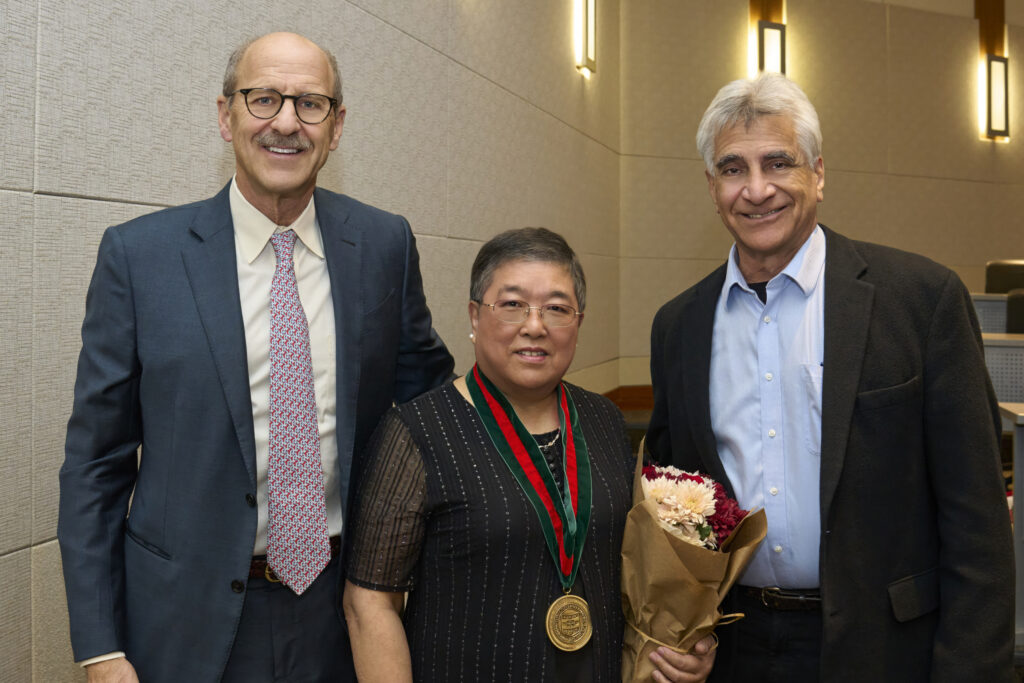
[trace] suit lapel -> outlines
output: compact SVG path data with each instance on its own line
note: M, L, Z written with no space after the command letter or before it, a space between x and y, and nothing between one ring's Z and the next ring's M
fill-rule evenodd
M698 285L693 297L686 303L681 319L682 325L676 337L681 340L680 358L682 379L682 386L691 388L685 392L686 411L697 448L706 472L716 480L732 489L718 455L710 414L710 365L715 311L724 281L727 268L723 265Z
M358 391L361 365L359 341L361 337L364 307L361 266L362 236L359 229L348 222L350 210L341 197L318 189L314 193L317 218L321 232L330 280L335 322L336 356L336 435L342 510L347 512L349 489L352 472L354 443L358 413Z
M254 487L256 483L254 433L251 406L244 325L241 313L234 236L228 194L230 184L202 206L190 228L192 241L182 249L183 262L195 302L210 348L243 456L244 463Z
M827 525L828 513L844 463L854 407L865 352L874 296L874 285L861 280L868 267L857 252L852 242L826 228L825 304L824 309L824 367L822 396L820 502L822 524Z

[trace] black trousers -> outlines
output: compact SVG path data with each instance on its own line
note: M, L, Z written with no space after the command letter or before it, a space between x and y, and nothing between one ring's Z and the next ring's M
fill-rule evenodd
M318 683L324 681L348 683L356 680L347 630L340 614L339 562L336 556L307 590L299 597L282 584L259 578L249 578L239 627L222 681L226 683Z
M822 619L820 611L784 611L768 609L759 599L741 595L736 591L732 591L722 606L724 612L742 612L747 616L734 623L717 629L720 643L710 681L717 683L813 683L820 680L820 656L822 640Z

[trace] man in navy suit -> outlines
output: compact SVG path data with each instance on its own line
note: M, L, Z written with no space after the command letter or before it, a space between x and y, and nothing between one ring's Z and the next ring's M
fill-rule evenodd
M414 238L405 219L316 187L317 174L340 139L345 112L336 62L330 54L301 36L276 32L246 43L232 55L218 102L220 133L234 148L237 169L231 182L212 199L147 215L105 231L88 295L74 400L62 470L58 536L61 546L75 658L86 665L89 681L354 680L347 635L339 610L342 537L365 443L385 410L449 379L454 361L434 331L424 298ZM316 544L323 562L308 569L310 583L293 583L268 550L268 528L286 517L275 518L270 469L274 468L275 420L284 390L273 357L271 294L279 273L278 239L285 232L292 241L293 285L307 323L304 374L311 409L307 415L316 478L310 504L321 522Z
M968 293L954 272L921 256L845 238L816 221L825 182L818 115L802 91L782 75L768 74L723 86L704 115L697 134L711 198L735 244L725 264L660 309L653 324L651 370L655 402L646 442L657 459L690 470L703 470L725 485L743 507L766 509L768 536L731 592L726 608L747 616L723 629L712 681L814 682L1012 681L1014 581L1012 547L998 451L1001 419L986 370L980 334Z

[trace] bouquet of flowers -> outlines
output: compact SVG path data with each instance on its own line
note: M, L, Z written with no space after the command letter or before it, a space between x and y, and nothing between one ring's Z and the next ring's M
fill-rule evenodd
M662 644L684 654L716 627L742 618L742 614L723 615L719 609L721 601L750 560L766 533L766 521L763 509L750 513L739 508L736 501L728 497L722 485L707 477L670 467L643 466L641 445L634 482L633 507L627 517L622 550L622 599L626 622L623 651L622 681L649 681L654 670L648 655Z

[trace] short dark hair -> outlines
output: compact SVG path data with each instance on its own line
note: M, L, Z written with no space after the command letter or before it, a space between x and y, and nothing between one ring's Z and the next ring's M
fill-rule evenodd
M224 76L222 87L223 96L230 98L238 88L237 77L237 68L249 47L264 35L249 38L234 50L229 57ZM334 85L332 96L340 106L343 100L342 93L342 81L337 61L333 54L318 44L314 43L324 54L327 59L333 75Z
M495 271L504 264L514 261L546 262L564 266L568 271L573 283L574 293L581 313L584 309L586 298L586 282L583 269L576 254L561 235L542 227L524 227L503 232L491 239L482 246L476 257L471 270L470 299L480 303L484 294L491 285Z

